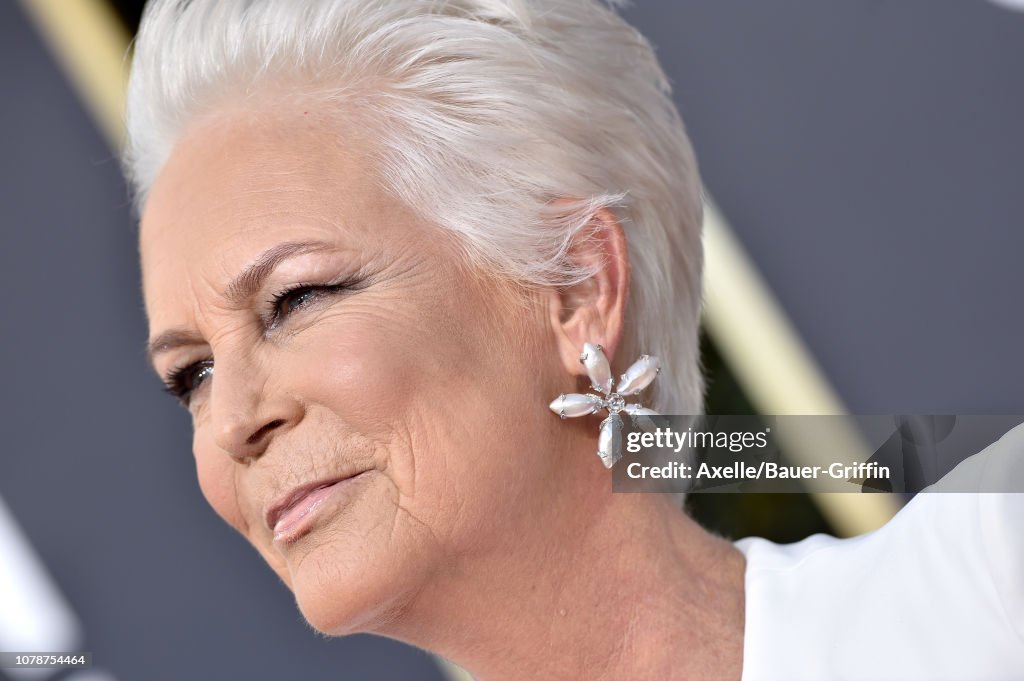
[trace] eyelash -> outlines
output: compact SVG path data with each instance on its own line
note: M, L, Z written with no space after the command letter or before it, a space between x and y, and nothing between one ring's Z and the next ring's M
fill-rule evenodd
M329 285L305 284L299 284L288 287L273 295L267 304L272 313L264 320L267 328L272 329L277 328L283 319L290 315L281 313L282 305L288 298L299 293L311 292L322 295L335 293L343 290L352 288L353 282L345 281L338 284ZM303 309L308 303L295 307L292 312Z
M310 298L287 313L282 313L283 305L288 298L300 293L314 293L313 301L324 295L330 295L353 287L353 282L347 281L332 285L300 284L289 287L272 296L267 304L272 312L263 320L268 329L276 329L284 319L308 306ZM185 407L189 406L191 393L199 386L189 387L187 384L199 375L199 370L213 370L213 359L204 359L188 365L173 369L165 380L165 391L182 403Z
M187 382L197 369L212 369L213 364L212 360L206 359L186 366L173 369L168 375L165 381L165 391L178 400L186 407L189 407L190 395L195 388L187 386Z

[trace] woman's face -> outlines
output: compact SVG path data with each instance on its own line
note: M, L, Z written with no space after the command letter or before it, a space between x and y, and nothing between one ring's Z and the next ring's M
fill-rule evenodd
M256 547L293 591L307 620L321 632L339 634L371 629L399 613L455 557L495 550L530 519L495 509L508 506L541 508L550 494L555 462L549 447L562 433L546 406L566 385L542 305L513 305L508 290L462 264L452 240L377 187L366 140L329 135L309 111L279 109L271 116L225 114L193 129L180 141L150 193L141 227L143 281L155 370L166 380L172 372L193 419L195 456L201 489L213 508ZM316 493L268 524L271 506L302 486L346 480Z

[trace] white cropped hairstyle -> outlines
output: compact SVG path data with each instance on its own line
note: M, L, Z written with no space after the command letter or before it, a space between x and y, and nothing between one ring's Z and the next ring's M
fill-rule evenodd
M702 190L694 153L672 99L670 86L648 42L609 5L594 0L150 0L136 39L128 93L125 168L140 216L151 186L188 124L234 98L304 96L355 118L376 144L380 184L427 219L459 234L467 256L527 285L554 286L576 283L591 275L566 257L575 236L584 233L594 211L607 206L621 220L633 270L621 351L628 362L643 352L660 356L663 369L650 406L665 414L702 414L704 385L699 357L699 326L702 295ZM553 199L573 199L555 212Z

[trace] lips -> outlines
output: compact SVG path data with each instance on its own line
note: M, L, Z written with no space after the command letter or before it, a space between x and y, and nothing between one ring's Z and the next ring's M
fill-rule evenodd
M277 534L284 530L277 525L294 525L307 515L316 509L329 495L335 485L357 476L362 472L351 475L309 483L293 489L278 500L266 511L265 518L268 529Z

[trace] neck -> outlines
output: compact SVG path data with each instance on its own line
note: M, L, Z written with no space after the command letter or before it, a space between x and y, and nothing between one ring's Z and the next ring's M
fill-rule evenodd
M663 496L648 494L611 494L605 476L601 485L538 514L523 510L525 520L498 550L452 562L452 571L437 578L383 634L435 652L469 670L478 681L519 681L523 679L606 680L740 679L743 647L745 562L742 554L729 542L709 534Z

